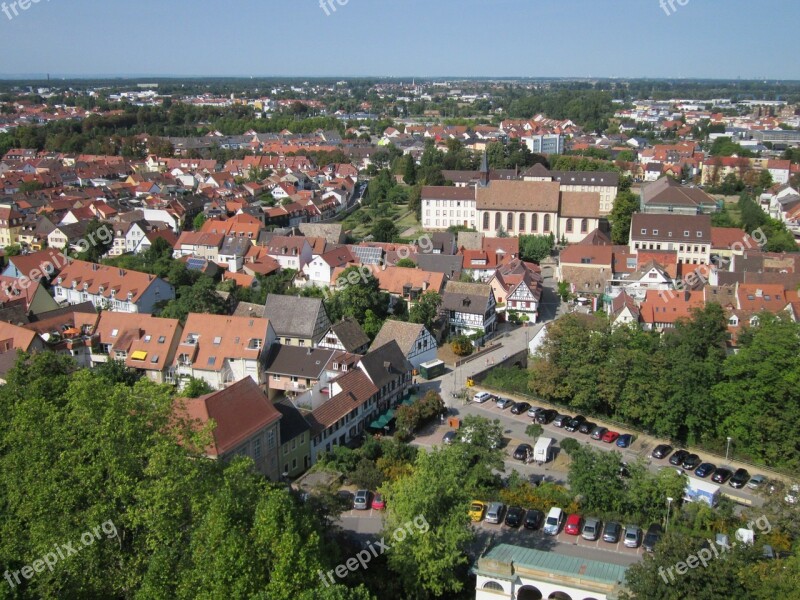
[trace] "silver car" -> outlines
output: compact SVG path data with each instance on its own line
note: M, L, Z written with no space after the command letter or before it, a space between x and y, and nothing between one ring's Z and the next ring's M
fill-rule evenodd
M500 409L505 409L511 406L516 403L514 401L508 398L501 398L503 397L497 399L496 406Z
M638 548L641 543L642 533L641 528L635 525L626 525L624 535L624 546L631 548Z
M504 517L505 509L505 504L498 502L490 503L486 513L485 521L488 523L498 524L501 523Z
M599 536L602 529L602 525L601 521L595 518L587 518L585 521L582 532L582 537L587 540L592 541L597 540Z
M368 510L370 503L370 492L367 490L358 490L355 495L353 504L353 508L357 510Z

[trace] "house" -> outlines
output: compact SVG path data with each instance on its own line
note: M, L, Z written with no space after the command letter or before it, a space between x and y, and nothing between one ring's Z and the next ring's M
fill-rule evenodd
M392 297L406 300L410 305L416 302L421 295L429 291L441 294L444 285L445 277L443 273L425 271L418 269L389 266L384 269L373 270L374 275L378 282L380 290L389 293ZM340 271L336 276L341 275Z
M318 343L319 347L324 348L344 351L355 354L365 354L370 344L369 338L365 333L357 321L351 317L344 317L340 322L333 324Z
M27 254L6 257L8 263L1 275L25 281L38 281L42 279L48 281L60 272L72 259L57 250L50 248Z
M19 211L18 206L13 202L8 204L0 204L0 247L4 248L19 243L19 235L22 230L24 221L24 215Z
M52 290L56 301L60 303L75 304L90 301L98 308L122 312L137 313L152 313L158 303L175 299L175 294L173 286L160 278L150 274L77 260L74 260L62 268L54 282Z
M538 266L531 263L526 263L519 259L514 259L499 267L488 283L492 288L497 304L505 303L509 311L515 311L528 314L533 322L537 322L539 306L542 292L542 279Z
M245 378L250 378L262 387L266 387L266 379L263 372L264 349L269 349L276 341L275 332L269 319L190 313L186 321L184 331L169 373L168 383L177 383L181 388L190 377L204 379L213 389L221 389Z
M623 290L623 293L639 301L643 301L650 290L665 291L674 289L674 276L667 272L665 268L655 260L651 260L644 263L640 263L639 267L635 272L628 275L623 281L619 282L619 288Z
M298 285L304 285L322 287L330 287L335 269L352 264L357 261L346 246L342 246L334 248L315 257L307 264L302 269L303 279L298 281Z
M491 285L479 283L468 283L453 281L448 281L445 286L442 305L447 314L449 328L452 334L464 334L469 335L482 332L489 336L493 333L496 327L496 304Z
M29 353L42 351L46 348L43 340L36 331L9 323L4 322L0 322L0 354L11 352L15 354L18 351Z
M643 302L639 305L640 319L645 330L655 330L660 332L670 328L674 328L678 320L691 318L692 310L702 308L705 304L703 291L682 290L677 292L648 291Z
M420 364L436 359L437 355L437 343L433 336L424 325L393 320L386 320L372 344L370 350L379 348L393 340L397 343L406 358L412 365L415 370L419 369Z
M433 186L423 186L421 194L422 227L426 230L444 230L452 226L462 226L475 229L476 207L475 189L471 187Z
M308 298L273 294L269 294L264 305L264 317L270 320L274 325L278 343L304 347L311 347L316 345L330 328L331 324L321 298Z
M641 211L645 213L694 215L713 212L717 211L717 201L701 189L691 186L684 186L678 181L671 177L663 177L652 182L642 186L641 197Z
M611 322L614 327L636 323L638 323L640 314L639 308L634 299L623 291L612 299L611 303L606 305Z
M79 242L83 240L87 234L88 226L88 221L80 221L75 223L63 225L57 225L47 237L48 247L64 250L77 249Z
M156 383L167 383L177 348L182 336L182 328L178 319L161 318L148 315L103 311L100 315L94 330L95 338L92 345L91 360L93 367L111 360L122 361L128 367L134 369Z
M357 367L364 372L377 389L376 396L378 410L386 410L398 406L407 393L412 381L412 365L406 358L397 341L392 340L381 346L372 348L369 352L361 358Z
M629 244L631 253L636 253L640 250L664 250L677 252L677 264L709 264L712 240L711 235L711 219L709 215L655 214L636 213L632 215Z
M285 396L291 399L303 394L324 379L323 374L335 351L330 349L290 346L279 344L274 344L267 356L264 369L267 381L269 397Z
M281 413L280 428L280 453L281 477L286 478L295 478L311 467L311 428L302 413L288 399L281 399L272 405Z
M280 264L281 269L292 269L296 271L301 271L312 259L312 249L305 237L272 236L269 240L266 245L268 255Z
M173 254L173 258L179 258L183 256L191 256L216 261L225 236L220 233L188 232L183 232L179 237L174 247Z
M362 369L354 369L346 373L331 383L330 390L331 397L324 403L305 416L311 428L311 465L315 464L322 452L331 452L334 446L345 445L361 438L367 426L379 413L377 402L378 388Z
M587 236L589 232L593 231L599 227L599 220L600 216L597 192L562 192L559 219L559 226L560 238L571 244L578 243Z
M88 368L92 366L92 351L96 349L99 338L96 332L96 328L99 316L94 307L91 303L85 303L74 307L58 308L36 316L23 326L27 329L36 332L44 342L46 350L69 356L74 360L79 367ZM3 315L4 321L7 315Z
M227 462L238 456L246 456L252 459L258 472L274 481L279 481L281 474L279 449L281 445L280 430L281 413L276 409L256 382L248 376L224 389L196 398L180 398L175 400L174 411L178 418L187 419L200 430L213 421L210 444L204 449L206 457Z
M5 308L14 305L19 305L25 313L30 313L36 315L59 309L58 305L41 281L34 281L23 287L16 278L8 276L0 276L0 308Z

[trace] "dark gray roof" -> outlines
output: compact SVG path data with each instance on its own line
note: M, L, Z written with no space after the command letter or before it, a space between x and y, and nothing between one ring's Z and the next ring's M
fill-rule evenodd
M325 311L322 299L271 294L267 296L264 308L264 317L270 320L277 335L282 336L310 338L314 337L317 320L320 313Z
M579 185L602 186L617 187L619 183L619 174L615 172L593 171L580 172L572 171L551 171L550 174L554 180L566 185Z
M241 256L245 256L247 252L252 246L251 240L247 238L239 236L229 236L225 238L219 253L223 255Z
M351 317L344 317L340 322L332 326L333 331L347 352L354 352L369 343L369 338L365 333L357 321Z
M491 286L487 284L477 283L471 283L452 281L448 281L445 287L443 298L443 309L472 314L484 314L488 308L488 304L491 293Z
M266 360L266 371L271 374L291 375L304 378L318 379L335 350L316 348L308 348L296 346L288 346L274 343Z
M361 365L375 386L379 389L388 384L399 376L400 374L409 372L414 368L406 358L396 341L392 340L382 346L367 353L361 360Z
M287 398L284 398L274 403L274 407L280 412L282 416L280 420L280 440L282 444L291 440L310 430L310 426L301 413Z
M431 272L444 273L449 279L459 279L462 269L463 257L460 255L434 254L416 254L411 257L420 269Z

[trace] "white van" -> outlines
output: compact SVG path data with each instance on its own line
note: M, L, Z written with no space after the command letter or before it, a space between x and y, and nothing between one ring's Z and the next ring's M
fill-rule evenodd
M547 515L543 529L543 532L548 535L557 535L562 527L565 518L563 510L557 507L552 507Z
M474 402L478 403L482 403L487 401L491 396L489 393L485 392L479 392L474 395L473 400Z

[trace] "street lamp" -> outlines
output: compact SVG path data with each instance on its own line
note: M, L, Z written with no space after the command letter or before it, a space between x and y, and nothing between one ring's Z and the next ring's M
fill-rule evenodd
M673 498L671 497L667 497L667 515L665 525L665 533L668 529L669 520L670 514L671 504L673 500Z
M726 463L728 462L728 458L729 454L730 444L732 440L732 437L728 436L727 439L726 451L726 455L725 459Z

